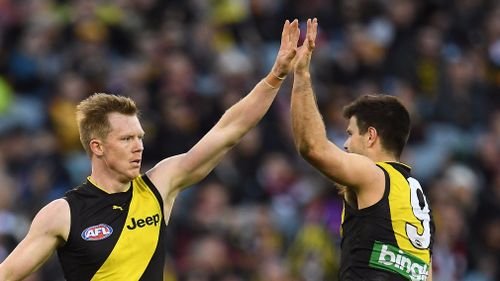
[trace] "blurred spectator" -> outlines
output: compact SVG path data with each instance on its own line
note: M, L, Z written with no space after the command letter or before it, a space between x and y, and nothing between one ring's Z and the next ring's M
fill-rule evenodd
M423 1L414 0L178 1L134 0L108 1L0 0L0 261L8 254L28 230L28 223L41 206L82 182L89 173L90 165L80 143L73 114L75 104L93 92L109 92L133 97L143 110L141 117L145 132L144 170L161 156L185 152L215 123L222 110L240 99L268 67L279 43L273 39L278 38L283 19L319 17L319 32L313 65L314 86L329 138L341 146L345 140L345 121L340 114L342 106L360 94L383 92L399 97L411 112L413 128L408 146L403 156L430 195L437 226L434 254L434 280L486 281L499 280L500 144L500 3L491 0ZM172 281L216 280L229 281L254 280L262 281L335 280L338 263L339 231L342 203L333 184L314 171L296 155L290 133L289 106L290 76L273 107L262 121L222 162L206 181L180 195L167 229L169 233L166 279ZM28 280L63 280L56 262L50 262Z

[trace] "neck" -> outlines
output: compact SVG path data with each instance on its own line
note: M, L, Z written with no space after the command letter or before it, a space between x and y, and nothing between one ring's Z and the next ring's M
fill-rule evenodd
M367 156L373 161L376 162L398 162L401 160L397 157L396 157L392 154L391 154L384 152L375 152L370 155Z
M95 185L100 189L108 193L115 193L124 192L128 190L131 184L131 181L124 183L114 180L109 180L111 179L105 177L101 177L93 173L89 176L91 182Z
M102 167L98 161L92 161L92 169L90 177L91 182L99 188L103 190L108 193L114 193L123 192L127 191L130 186L131 182L130 180L123 180L119 178L116 174L113 174L111 170L106 167Z

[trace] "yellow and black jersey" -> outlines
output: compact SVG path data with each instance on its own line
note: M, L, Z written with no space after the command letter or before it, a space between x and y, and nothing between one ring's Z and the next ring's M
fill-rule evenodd
M163 212L163 203L159 193L147 176L143 175L134 179L129 189L125 192L110 194L101 189L88 180L80 186L66 193L64 198L69 203L71 215L71 223L69 235L66 244L57 250L66 281L137 280L162 281L165 256L165 238L166 228Z
M430 271L431 251L433 242L434 226L428 202L418 181L413 178L410 173L410 167L400 163L390 162L380 162L376 164L385 172L385 191L382 199L374 205L360 210L351 206L344 201L344 206L342 218L342 239L341 244L342 250L340 274L340 280L346 281L353 280L359 281L366 280L372 281L379 280L391 281L400 280L427 280Z

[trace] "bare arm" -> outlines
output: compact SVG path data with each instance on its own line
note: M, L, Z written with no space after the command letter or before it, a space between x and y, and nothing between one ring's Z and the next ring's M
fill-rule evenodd
M256 125L268 110L277 94L282 81L277 77L284 78L291 69L291 63L296 53L296 48L299 35L298 23L296 19L292 24L287 21L284 26L281 41L281 45L274 65L270 73L254 87L250 93L237 103L227 110L214 127L192 148L187 153L167 158L159 163L147 173L151 180L159 188L166 203L172 203L178 191L203 179L219 162L228 150L240 141L245 134Z
M315 40L317 32L317 19L312 20L308 20L306 40L300 48L296 57L296 61L294 67L294 80L292 92L291 110L293 135L296 147L299 153L312 165L329 178L341 184L356 187L371 183L383 174L374 164L371 160L363 156L346 152L328 140L324 123L318 108L312 86L311 77L309 69L311 57L315 46Z
M431 260L429 271L429 275L427 279L427 281L432 281L432 262Z
M62 244L67 238L69 232L70 222L70 213L68 203L63 199L59 199L50 203L41 210L35 217L27 235L19 244L0 266L0 280L4 281L21 280L38 269L52 254L58 246Z

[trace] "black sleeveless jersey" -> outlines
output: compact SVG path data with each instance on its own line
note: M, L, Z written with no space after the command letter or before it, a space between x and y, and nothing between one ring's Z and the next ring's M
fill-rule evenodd
M352 207L344 201L341 232L342 236L341 247L342 248L340 274L340 280L347 281L353 280L360 281L365 281L427 280L430 269L431 253L434 229L431 213L427 200L418 181L411 177L410 167L400 163L388 162L380 162L376 164L385 172L385 191L382 199L374 205L360 210Z
M57 250L58 256L63 269L64 275L67 281L135 280L162 281L165 258L165 240L166 226L163 213L163 203L159 193L147 176L143 175L134 179L129 189L125 192L110 194L96 186L88 180L80 186L66 193L64 198L69 203L71 215L71 223L69 235L65 244Z

